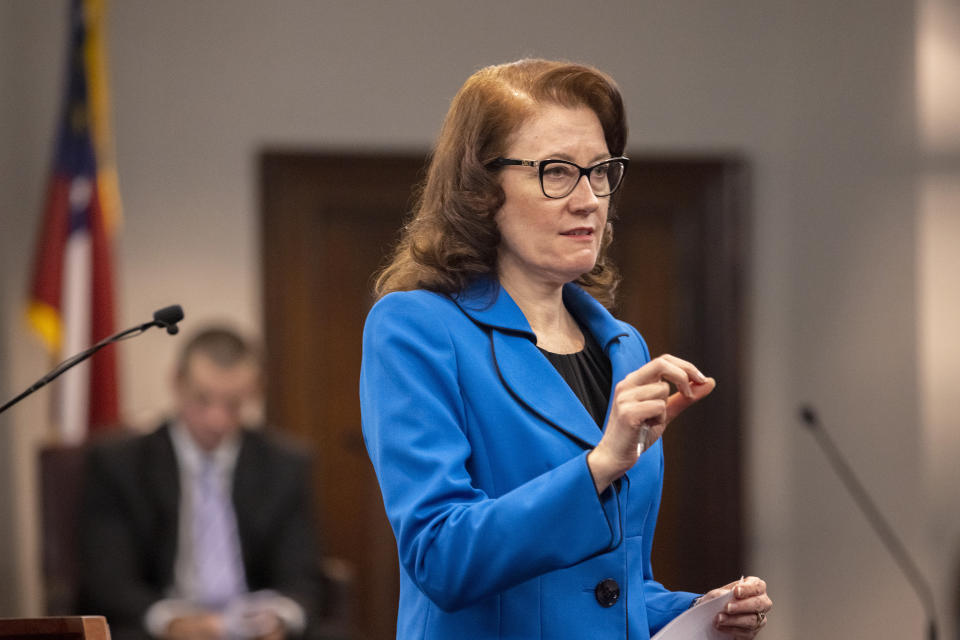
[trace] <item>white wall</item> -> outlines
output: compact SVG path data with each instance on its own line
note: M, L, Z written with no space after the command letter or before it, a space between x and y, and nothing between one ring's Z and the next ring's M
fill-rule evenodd
M64 48L48 31L66 32L66 12L62 2L48 2L31 5L24 3L0 3L0 275L0 394L5 400L23 390L50 366L36 343L24 332L23 311L30 261L52 142L52 128L60 95ZM7 586L0 588L0 616L38 614L36 603L39 584L36 568L37 537L35 504L34 443L46 417L43 403L26 401L0 417L0 510L0 575Z
M799 401L814 402L841 448L936 584L944 611L949 575L938 564L957 550L956 472L941 452L959 449L956 400L942 377L956 373L956 304L940 296L956 271L956 191L924 191L928 139L921 135L916 6L902 0L736 0L719 4L710 0L519 3L426 1L420 3L212 2L126 0L113 3L110 32L117 153L126 216L119 253L121 326L140 321L171 301L184 304L188 323L227 315L256 330L260 325L256 153L265 146L426 150L450 99L468 73L481 66L530 54L592 62L618 78L628 102L632 150L741 152L753 163L753 223L748 315L749 377L720 383L742 386L747 400L751 560L742 571L764 576L777 603L766 638L919 637L921 607L794 415ZM9 397L47 366L38 347L24 331L19 316L49 156L62 72L65 2L10 0L0 4L0 206L3 232L0 236L0 395ZM0 509L12 510L0 523L0 568L19 588L0 592L0 616L36 612L30 445L32 424L43 420L42 399L36 397L0 420L0 456L15 464L0 485ZM133 420L147 422L162 406L171 346L162 332L123 345L123 408ZM960 41L958 22L938 20L941 39ZM955 0L925 0L922 7L955 15Z
M933 575L935 587L952 596L948 606L960 607L960 511L957 498L960 485L960 439L957 435L960 412L960 398L954 382L960 378L960 288L956 279L960 270L960 113L960 3L943 0L923 0L919 14L918 81L918 104L921 148L918 187L919 200L917 262L920 276L917 297L919 302L918 335L920 374L918 388L921 401L926 465L923 469L926 504L924 532L930 549L942 558Z

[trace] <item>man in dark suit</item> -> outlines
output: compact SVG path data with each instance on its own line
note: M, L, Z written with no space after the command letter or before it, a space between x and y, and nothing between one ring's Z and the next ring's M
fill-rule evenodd
M316 536L311 511L309 463L306 456L260 430L243 428L248 410L258 402L261 387L259 359L254 349L236 333L220 327L203 331L186 344L179 359L175 379L176 416L149 434L106 442L92 448L88 457L79 538L81 571L79 600L82 610L106 615L114 638L210 639L244 637L280 638L303 635L320 596L318 592Z

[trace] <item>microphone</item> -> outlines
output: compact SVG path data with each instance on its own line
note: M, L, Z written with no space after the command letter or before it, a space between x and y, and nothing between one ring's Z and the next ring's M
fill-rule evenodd
M814 409L808 405L802 405L799 412L804 425L813 433L820 447L858 506L910 583L922 605L927 619L927 640L936 640L938 635L935 609L932 591L920 571L911 559L906 549L854 473L842 454L821 424Z
M153 315L154 325L160 327L166 328L168 335L174 335L179 332L179 328L176 324L185 318L181 305L171 305L155 311Z
M83 351L66 359L24 391L0 407L0 414L58 377L71 368L87 359L102 348L118 341L135 337L143 333L151 327L158 327L165 328L170 335L175 335L179 330L177 324L185 317L181 305L171 305L158 310L153 315L153 320L127 329L104 339Z

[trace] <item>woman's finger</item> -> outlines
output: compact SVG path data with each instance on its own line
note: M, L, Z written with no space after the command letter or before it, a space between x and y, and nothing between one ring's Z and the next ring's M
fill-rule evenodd
M656 358L626 376L620 384L629 387L639 386L654 381L666 380L674 385L684 396L693 397L692 384L701 384L706 379L693 364L667 354Z
M693 397L692 380L687 371L670 360L660 356L655 362L659 365L655 369L659 371L660 378L673 384L681 394L687 397Z
M767 612L772 606L772 602L766 594L762 593L757 595L748 597L741 599L733 599L727 604L726 611L729 613L736 613L762 611Z
M644 426L654 427L664 423L666 411L666 404L663 400L657 399L650 400L631 402L621 407L620 413L626 425L632 427L635 433L639 434L639 430Z
M743 579L732 586L733 598L716 618L716 625L719 630L732 634L736 638L753 638L767 623L767 613L772 609L772 602L766 592L766 584L761 578L752 577Z
M637 386L629 387L624 387L614 393L619 401L628 402L641 401L655 399L666 401L671 393L670 385L665 381L658 381Z
M668 423L685 410L695 403L711 393L716 388L716 381L712 378L706 378L704 383L692 385L692 396L688 397L678 392L671 395L667 401L667 409L666 420Z
M660 357L675 365L685 371L688 375L689 379L697 383L702 383L706 380L706 376L694 365L690 362L669 354L664 354Z
M725 629L757 630L766 624L766 616L762 617L758 615L759 611L754 613L736 614L719 613L716 619L718 628Z
M753 576L748 576L733 585L734 595L735 598L745 598L766 593L767 585L763 579Z

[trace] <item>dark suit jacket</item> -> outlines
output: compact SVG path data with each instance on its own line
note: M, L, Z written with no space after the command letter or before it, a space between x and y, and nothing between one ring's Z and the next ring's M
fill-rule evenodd
M81 613L106 615L114 638L144 638L143 617L150 605L165 597L165 590L172 584L178 535L179 507L179 473L168 424L151 433L93 446L88 454L78 535L80 567L79 604ZM318 556L311 504L309 462L305 455L259 431L244 430L234 473L233 497L248 586L252 590L273 589L298 601L310 617L319 603Z

